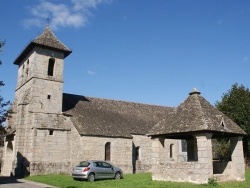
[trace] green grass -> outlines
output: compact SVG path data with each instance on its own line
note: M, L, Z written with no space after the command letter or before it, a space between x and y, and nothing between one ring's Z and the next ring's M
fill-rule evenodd
M117 188L147 188L151 187L158 188L163 188L167 187L172 188L211 188L215 187L222 188L245 188L250 187L250 168L246 172L246 180L243 182L235 182L219 183L217 184L212 182L212 180L210 184L204 184L200 185L189 183L166 182L162 181L152 181L150 173L132 174L125 174L124 179L118 180L98 180L94 182L80 181L76 181L72 179L70 175L56 174L48 175L30 176L25 179L36 182L44 183L58 187L63 188Z

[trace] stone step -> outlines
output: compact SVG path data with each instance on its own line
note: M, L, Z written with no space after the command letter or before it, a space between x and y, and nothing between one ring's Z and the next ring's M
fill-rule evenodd
M225 174L214 174L213 176L216 180L218 182L228 181L229 179L229 175Z

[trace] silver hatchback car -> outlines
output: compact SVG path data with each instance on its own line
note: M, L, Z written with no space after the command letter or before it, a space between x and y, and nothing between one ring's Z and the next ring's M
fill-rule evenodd
M105 161L97 160L90 160L86 161L81 161L78 165L74 167L72 173L72 177L75 179L84 179L92 182L93 181L96 179L119 179L123 178L123 174L122 170L118 167L114 166L109 163Z

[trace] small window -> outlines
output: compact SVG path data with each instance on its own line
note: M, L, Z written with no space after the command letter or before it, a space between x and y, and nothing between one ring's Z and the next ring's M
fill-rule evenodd
M110 161L111 149L111 143L109 142L108 141L105 145L105 161Z
M135 152L136 158L136 160L140 160L140 147L138 145L135 149L136 154Z
M170 144L170 158L173 158L173 144Z
M51 95L47 95L47 99L51 99Z
M49 60L48 69L48 76L53 76L54 70L55 59L54 58L50 58Z
M181 146L182 152L187 152L187 141L185 140L181 140Z
M29 72L29 60L28 58L27 63L26 73L28 76Z
M22 72L21 76L24 77L25 73L24 75L25 71L25 64L23 64L22 68Z
M53 130L49 130L49 135L53 135L54 133L54 131Z

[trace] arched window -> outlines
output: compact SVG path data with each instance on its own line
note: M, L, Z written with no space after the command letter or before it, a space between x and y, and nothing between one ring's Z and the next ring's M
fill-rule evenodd
M111 149L111 143L109 142L108 141L105 145L105 161L110 161Z
M53 76L54 70L55 59L54 58L50 58L49 60L48 69L48 76Z
M170 158L173 158L173 144L170 144Z

